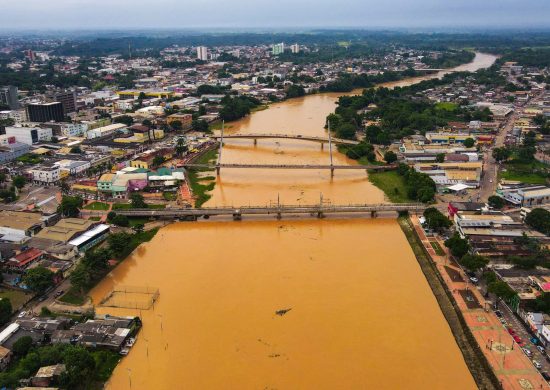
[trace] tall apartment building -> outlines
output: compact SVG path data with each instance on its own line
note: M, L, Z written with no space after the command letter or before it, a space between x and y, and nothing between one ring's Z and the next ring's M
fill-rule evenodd
M280 44L276 44L272 45L272 54L275 55L283 54L285 49L285 44L283 43L278 43Z
M15 110L19 108L18 92L18 88L14 86L2 86L0 89L0 105L8 106L10 110Z
M197 57L199 60L206 61L208 60L208 48L204 46L201 46L197 47Z
M298 44L294 44L290 46L291 52L294 54L296 54L300 52L300 46Z
M73 113L77 111L76 92L67 90L68 91L57 92L51 95L50 97L53 101L62 103L63 108L63 112L65 116L69 113Z
M28 120L32 122L48 122L52 121L57 122L63 122L65 117L62 103L58 102L52 102L50 103L31 103L26 107Z

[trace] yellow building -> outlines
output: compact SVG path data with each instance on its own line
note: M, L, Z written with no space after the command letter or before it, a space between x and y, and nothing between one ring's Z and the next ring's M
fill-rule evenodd
M122 99L127 99L138 98L142 92L146 97L159 98L171 98L175 96L175 92L171 91L155 90L126 90L124 91L116 91L117 95Z

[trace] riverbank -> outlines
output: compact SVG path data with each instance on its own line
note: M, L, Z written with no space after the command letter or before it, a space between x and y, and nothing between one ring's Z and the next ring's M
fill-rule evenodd
M187 180L193 196L195 200L194 207L200 207L211 198L210 192L214 189L215 185L216 177L212 175L204 175L204 173L210 172L214 172L213 170L204 168L192 168L187 170ZM202 153L198 154L194 159L189 162L199 164L208 164L217 159L219 151L216 144L212 147L207 149Z
M442 312L450 327L457 343L464 357L464 359L476 383L480 389L495 390L502 388L497 378L483 354L466 323L464 318L457 306L451 293L446 286L438 271L434 266L428 253L414 229L409 217L400 217L398 220L402 229L429 284Z

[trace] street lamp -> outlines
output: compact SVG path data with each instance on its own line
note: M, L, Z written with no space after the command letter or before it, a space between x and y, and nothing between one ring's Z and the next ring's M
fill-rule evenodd
M131 375L131 369L129 368L127 368L129 380L129 387L132 388Z

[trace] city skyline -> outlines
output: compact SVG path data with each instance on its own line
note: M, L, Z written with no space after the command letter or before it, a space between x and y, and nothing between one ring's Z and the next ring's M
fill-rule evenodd
M264 3L260 8L253 0L239 0L229 3L218 0L204 0L199 2L168 0L158 0L152 8L150 3L140 0L120 0L114 3L106 0L57 0L50 2L30 0L20 3L11 3L3 8L3 29L114 29L137 28L269 28L296 27L308 28L319 27L392 28L488 28L545 28L550 14L550 2L542 0L528 0L521 2L506 0L482 2L471 0L462 0L451 3L434 0L388 0L382 3L372 0L348 0L345 6L336 7L328 0L315 1L305 0L296 1L284 0L274 3Z

